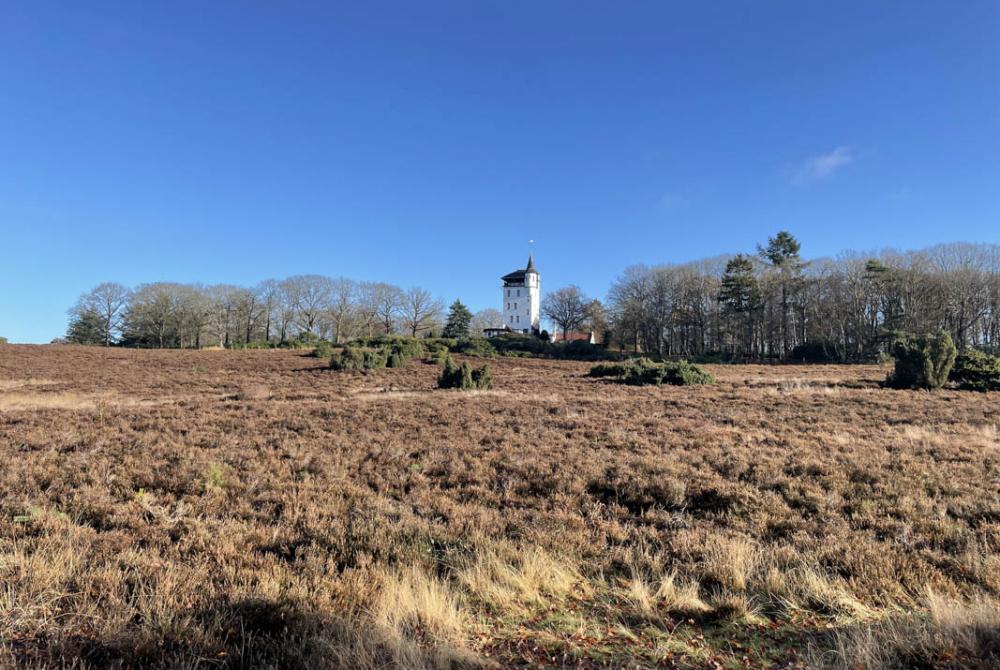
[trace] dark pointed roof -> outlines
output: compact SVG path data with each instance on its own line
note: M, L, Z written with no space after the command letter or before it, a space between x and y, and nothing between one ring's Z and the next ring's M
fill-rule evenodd
M502 281L507 282L524 282L525 276L527 273L539 274L536 269L534 264L533 255L529 255L527 267L524 269L517 270L501 277Z

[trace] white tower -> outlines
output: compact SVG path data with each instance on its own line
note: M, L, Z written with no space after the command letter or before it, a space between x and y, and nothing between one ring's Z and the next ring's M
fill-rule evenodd
M502 277L502 301L503 325L515 332L530 333L534 330L538 330L540 325L540 276L535 268L532 255L529 255L528 263L526 268L512 272Z

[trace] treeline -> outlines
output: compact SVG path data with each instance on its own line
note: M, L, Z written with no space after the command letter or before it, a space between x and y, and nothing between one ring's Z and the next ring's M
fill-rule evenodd
M887 353L895 332L926 333L946 330L958 346L994 350L1000 347L1000 246L984 244L948 244L910 252L885 251L875 254L848 253L833 259L802 260L798 240L782 231L753 253L676 265L630 267L609 290L610 338L616 347L670 357L696 358L854 361L871 360Z
M631 267L615 280L604 303L587 297L575 285L546 292L541 311L558 331L593 330L606 347L661 357L721 360L868 361L888 354L895 334L947 331L960 349L1000 350L1000 246L984 244L946 244L912 252L847 253L835 258L804 260L798 240L782 231L753 252L676 265ZM130 289L118 284L103 284L83 295L71 311L67 340L78 343L151 347L276 346L325 339L338 344L355 338L394 334L423 337L443 334L444 303L423 289L306 274L282 280L267 280L253 287L152 283ZM500 312L489 308L469 317L458 336L477 335L502 323Z
M266 280L253 287L188 284L161 282L144 284L132 289L116 283L103 283L81 296L71 310L66 340L72 343L167 348L278 346L323 339L338 343L355 338L396 333L414 337L441 333L444 317L443 302L421 287L405 289L389 284L313 275L300 275L281 280ZM470 330L495 326L502 319L496 310L486 310L471 317Z

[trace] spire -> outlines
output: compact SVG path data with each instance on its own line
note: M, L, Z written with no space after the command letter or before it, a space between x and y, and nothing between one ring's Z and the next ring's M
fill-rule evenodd
M533 272L537 273L534 263L533 258L533 254L529 254L529 257L526 269L524 270L527 272Z

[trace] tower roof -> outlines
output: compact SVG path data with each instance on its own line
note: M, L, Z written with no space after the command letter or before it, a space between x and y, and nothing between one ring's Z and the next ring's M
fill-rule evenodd
M526 268L517 270L501 277L502 281L507 282L523 282L526 274L539 274L534 265L533 255L529 255L528 263Z

